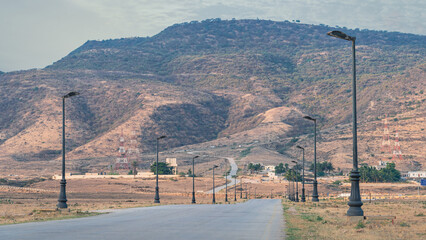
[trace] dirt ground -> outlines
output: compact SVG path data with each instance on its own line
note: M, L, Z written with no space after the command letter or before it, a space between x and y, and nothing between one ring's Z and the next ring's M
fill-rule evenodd
M426 195L421 199L411 199L378 200L370 203L365 201L362 207L366 219L352 219L345 215L349 207L346 200L324 200L319 203L305 202L307 203L285 201L284 206L288 239L346 239L350 238L375 240L378 239L420 239L425 239L426 235Z
M67 180L67 196L70 212L55 212L59 191L59 180L47 180L35 183L23 188L0 185L0 224L5 224L71 217L85 216L95 210L149 206L154 205L155 183L155 178L147 179L132 179L117 178L113 179L73 179ZM243 176L242 183L238 184L236 190L233 186L228 188L228 198L233 204L235 195L238 202L256 198L285 198L288 193L288 181L266 181L260 176ZM192 177L172 177L170 178L159 179L160 198L161 204L190 204L192 197ZM418 190L415 184L409 183L399 183L395 184L361 184L362 193L372 192L374 197L382 196L388 199L394 199L403 196L411 197L416 195ZM346 183L340 185L332 184L337 179L320 179L319 190L321 201L327 199L327 195L335 198L340 194L349 192L350 184ZM195 180L196 204L212 204L212 195L204 193L212 189L212 177L197 177ZM216 194L216 203L225 204L225 188ZM214 185L219 186L225 184L225 179L217 175ZM305 184L306 194L309 201L313 185ZM426 189L421 189L420 193L424 194ZM299 194L301 194L301 186L299 182ZM363 198L369 195L364 194Z
M151 179L73 179L67 181L67 196L70 212L63 211L62 213L54 211L56 207L57 201L59 194L59 180L48 180L36 183L24 188L0 186L0 224L4 224L62 218L66 215L72 217L85 216L81 213L88 213L95 210L149 206L154 205L155 183L155 178ZM161 204L190 204L192 199L192 178L186 177L175 177L177 178L159 179L160 200ZM212 178L195 178L195 184L196 200L198 204L208 204L212 202L212 196L203 192L212 189ZM216 194L216 202L219 204L224 203L225 197L224 191ZM226 183L223 178L215 178L215 185L218 186ZM238 201L244 201L238 197Z

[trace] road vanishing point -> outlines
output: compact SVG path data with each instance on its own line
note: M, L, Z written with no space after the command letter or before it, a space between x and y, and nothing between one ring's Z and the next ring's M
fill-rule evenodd
M203 204L189 205L170 205L114 210L110 213L84 218L28 223L0 226L0 239L17 239L22 240L29 239L33 240L46 239L59 239L63 240L74 239L84 240L89 239L104 239L108 240L135 239L170 240L176 239L195 240L207 240L211 239L228 240L237 240L284 239L284 221L281 200L277 199L257 199L237 204L225 204L207 205Z

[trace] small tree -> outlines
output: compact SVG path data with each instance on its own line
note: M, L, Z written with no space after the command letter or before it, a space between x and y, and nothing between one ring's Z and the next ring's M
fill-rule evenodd
M301 181L302 179L302 177L299 172L294 169L289 169L289 170L285 172L285 177L287 180L294 181L292 180Z
M164 162L159 162L158 165L158 174L165 175L170 175L174 172L171 170L174 168L169 166L168 165L168 164ZM155 175L156 173L156 162L154 162L150 167L151 173L152 171Z
M193 177L193 175L191 168L189 168L187 172L187 174L189 177ZM194 175L195 178L197 176L195 175Z
M256 164L250 163L248 164L248 168L252 174L252 172L257 172L263 169L263 167L260 163Z
M286 171L285 167L284 167L283 163L278 164L280 165L275 166L275 173L278 174L285 173Z
M137 168L138 164L137 161L133 161L131 164L132 168L132 172L134 176L135 179L135 175L137 174Z
M331 162L324 161L324 162L317 163L317 174L320 176L324 176L326 172L327 172L329 175L331 171L334 171L334 168ZM312 163L309 170L314 171L314 164Z
M384 182L395 182L400 181L401 175L399 171L395 169L395 163L387 163L386 168L384 168L379 171L382 178Z

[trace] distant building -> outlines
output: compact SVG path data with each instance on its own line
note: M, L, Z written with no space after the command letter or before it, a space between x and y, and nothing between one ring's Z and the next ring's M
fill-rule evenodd
M403 173L402 176L404 178L417 179L426 178L426 171L410 171L412 172Z
M374 166L377 170L379 170L387 167L385 166L390 162L386 161L380 161L379 160L378 165Z
M166 163L170 165L169 166L173 167L172 171L174 175L178 174L178 167L176 158L166 158Z
M264 166L265 171L268 172L275 172L275 166L271 165L266 165L268 166Z
M268 174L269 180L273 180L277 178L276 174L274 174L276 173L272 171L268 171Z

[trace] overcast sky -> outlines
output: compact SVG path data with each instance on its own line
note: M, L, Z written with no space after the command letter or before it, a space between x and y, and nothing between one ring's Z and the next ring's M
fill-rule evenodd
M233 19L266 19L279 21L288 20L299 20L303 23L320 24L353 28L396 31L426 35L426 0L245 0L0 0L0 71L11 71L45 67L65 56L88 40L97 40L139 36L153 36L168 26L178 23L212 18Z

